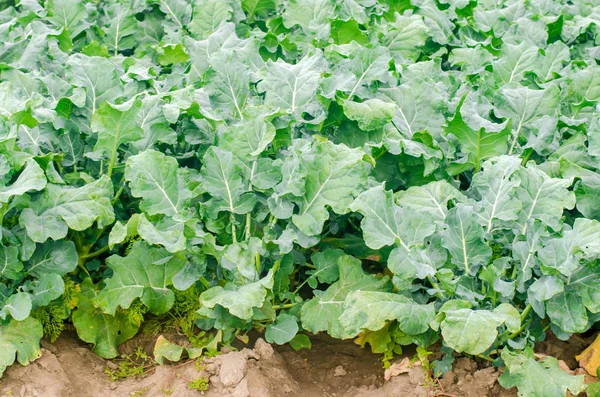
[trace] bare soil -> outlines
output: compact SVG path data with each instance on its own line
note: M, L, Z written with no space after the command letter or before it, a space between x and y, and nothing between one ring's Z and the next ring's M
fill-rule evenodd
M158 366L150 369L145 377L111 382L105 372L106 365L114 365L96 355L73 334L66 333L54 344L45 343L42 357L27 367L15 365L8 369L0 382L0 396L39 397L79 397L83 396L106 397L151 397L166 396L189 397L203 395L207 397L278 397L282 396L301 397L432 397L443 396L466 397L514 397L517 390L503 390L496 381L501 372L487 363L458 357L452 370L439 380L427 379L421 366L410 364L401 373L385 380L380 356L358 346L351 341L338 341L319 335L312 338L313 348L309 350L294 351L287 346L273 347L259 338L252 349L244 348L204 360L204 368L196 368L194 362ZM540 345L540 352L562 359L572 370L577 366L572 357L584 347L588 339L576 338L566 343L552 338ZM140 336L122 346L123 352L131 352L139 346L151 353L155 338ZM209 391L188 390L188 382L201 377L210 379ZM397 357L398 364L406 357L412 357L410 350L404 357Z

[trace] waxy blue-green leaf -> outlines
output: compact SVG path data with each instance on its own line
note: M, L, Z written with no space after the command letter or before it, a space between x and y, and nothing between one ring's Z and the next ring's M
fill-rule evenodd
M96 221L98 228L106 227L114 221L114 212L111 202L113 195L113 188L111 180L103 175L100 179L79 187L68 187L52 184L48 184L42 195L32 201L30 208L24 209L20 216L19 224L27 230L28 236L35 242L42 243L49 239L58 240L65 237L69 228L78 231L89 229Z
M435 318L435 311L432 304L421 305L402 295L385 292L357 290L351 293L346 297L343 312L339 319L346 332L355 336L364 330L376 331L383 328L387 321L397 320L398 328L405 334L410 335L421 334L429 329L429 323Z
M570 79L568 86L568 94L575 103L586 101L596 101L600 99L600 67L593 65L581 70L575 71Z
M295 317L294 317L284 313L278 315L276 321L273 323L268 325L265 332L265 339L270 343L274 343L281 345L287 343L295 337L299 329L299 328Z
M394 104L377 99L369 99L363 102L343 101L344 114L351 120L357 121L360 128L365 131L381 129L384 125L391 121L395 112L395 106Z
M160 10L165 14L167 19L173 21L175 27L181 29L184 25L189 23L191 18L192 10L191 4L183 0L159 0L158 2Z
M588 266L579 269L570 277L568 287L569 289L574 291L575 294L581 298L583 304L590 312L595 313L600 312L600 274L598 271L598 265Z
M90 57L79 54L75 54L68 59L68 74L74 84L85 89L86 93L85 107L88 111L91 117L104 101L112 101L120 95L123 89L115 65L105 58L99 57ZM106 112L111 113L107 108Z
M391 54L397 64L402 64L416 61L421 53L423 47L428 37L429 30L421 15L402 15L396 14L394 22L391 22L384 26L385 32L382 38L382 44L389 48Z
M75 244L71 241L49 241L45 243L37 245L37 248L29 260L25 270L28 274L41 277L47 274L56 274L62 277L76 268L78 261L78 254Z
M482 225L487 233L491 233L493 230L494 220L504 221L517 220L521 211L521 204L515 197L515 190L520 184L520 179L515 173L520 167L521 162L518 158L507 156L499 156L486 161L482 164L483 170L473 176L472 187L481 198L476 204L476 212Z
M250 169L248 174L252 174L251 169L252 167L251 162L263 152L271 143L276 135L276 130L271 122L264 120L264 115L258 115L251 119L247 119L226 128L223 132L219 142L219 147L229 151L238 159L241 166Z
M48 12L47 20L57 27L62 27L69 33L70 37L76 37L82 30L86 28L86 24L82 22L88 15L84 4L76 0L49 0L46 5L46 8Z
M565 332L578 333L586 331L588 323L588 317L585 306L583 305L582 298L578 295L576 290L567 289L563 292L550 298L546 303L546 312L553 324L557 326Z
M43 329L41 323L36 319L30 317L20 322L13 320L7 324L0 326L0 375L2 375L8 366L12 365L16 359L21 365L26 365L35 360L41 356L41 350L39 344L43 334Z
M378 96L387 100L391 100L395 107L395 111L393 119L394 125L404 137L411 140L414 134L418 132L427 131L434 136L441 135L442 127L446 121L443 114L444 101L447 99L440 93L436 87L425 82L414 81L410 81L396 87L390 88L383 88L378 91Z
M453 119L448 122L445 128L446 134L451 134L455 136L460 146L460 150L464 154L464 158L457 161L449 168L448 172L452 175L474 168L479 171L482 161L487 159L507 153L508 147L508 139L510 135L510 122L501 132L488 132L482 127L477 130L473 129L465 123L461 111L464 102L467 97L463 97L457 108Z
M98 286L93 284L88 277L80 285L81 290L77 295L77 309L73 312L72 317L73 324L77 331L79 338L85 342L93 344L93 351L100 356L104 358L113 358L119 355L118 346L135 335L139 328L139 324L124 313L118 312L113 315L106 314L96 307L94 302L99 296Z
M564 209L572 209L575 204L575 194L567 189L572 185L572 179L551 178L544 172L533 164L528 164L527 168L521 168L518 172L520 179L520 184L515 191L518 198L522 206L522 210L519 215L518 224L521 228L521 232L525 233L529 224L531 219L538 219L555 230L559 230L561 226L560 221Z
M385 81L389 75L388 69L391 58L389 51L384 47L368 48L360 47L354 51L351 51L347 59L339 63L338 68L338 73L342 73L345 77L341 85L336 88L340 91L348 92L347 100L352 100L355 94L363 98L367 92L364 87L369 85L376 81Z
M186 247L186 239L184 235L184 223L174 221L170 218L165 217L154 222L152 222L145 216L141 216L137 227L137 231L143 240L152 245L161 245L168 251L173 253L183 251Z
M329 19L334 16L335 1L329 0L289 0L283 14L283 24L288 28L298 25L308 34L314 36L318 39L324 39L328 37L330 33L330 24Z
M311 56L306 56L294 65L284 62L280 59L275 62L269 61L264 71L261 75L261 80L257 86L258 92L265 92L265 104L274 108L280 108L285 110L297 117L306 112L316 117L322 112L322 108L315 99L319 84L321 74L325 71L325 64L321 51Z
M416 211L426 212L435 219L441 221L445 219L448 211L448 202L454 200L457 202L465 202L468 198L456 188L446 181L435 181L422 186L413 186L403 191L400 191L394 194L395 202L401 206L410 208Z
M0 277L7 280L18 280L22 275L23 267L23 263L19 259L19 249L15 246L0 246Z
M47 305L52 301L59 298L64 292L64 282L61 276L55 273L48 273L42 275L39 279L34 282L32 291L30 293L33 308Z
M217 305L223 306L233 315L245 320L249 320L253 314L253 308L259 308L263 306L267 294L267 290L273 288L273 272L271 270L265 277L255 282L237 286L229 284L224 287L219 286L213 287L203 292L200 297L200 301L203 306L209 308L213 308Z
M503 56L493 65L494 71L494 78L499 86L503 86L512 82L519 82L523 77L525 72L535 69L536 63L539 55L537 48L526 41L524 41L517 45L509 44L508 43L503 46Z
M211 65L219 65L214 68L214 72L209 72L207 80L206 91L209 96L213 109L216 114L224 114L225 117L243 119L243 112L246 106L250 92L249 84L250 76L250 68L240 60L236 52L222 52L216 54L210 58ZM222 1L217 0L217 4Z
M192 20L186 27L191 33L198 38L205 38L216 30L222 21L227 21L232 17L233 9L229 0L207 0L201 3L195 5Z
M116 55L120 51L131 49L132 47L136 45L136 39L134 35L137 33L137 21L132 12L121 4L116 4L113 10L113 14L108 27L104 29L105 34L104 40L109 49Z
M556 85L550 84L547 88L540 90L536 90L512 84L497 91L495 97L496 112L498 116L511 118L513 131L509 150L507 154L512 154L517 146L520 137L526 133L531 133L538 135L540 126L535 123L545 116L555 117L558 110L558 106L560 97L560 91Z
M204 162L200 172L203 183L203 187L213 198L218 200L216 208L219 211L226 210L232 213L236 213L243 214L251 211L254 204L252 195L243 193L249 192L248 186L242 182L241 170L233 160L233 156L231 152L215 147L211 147L204 156Z
M499 379L500 384L506 388L517 387L519 391L519 395L530 397L561 397L565 396L568 390L574 395L581 393L585 388L584 379L583 375L574 376L566 372L561 368L557 359L549 356L540 361L536 360L530 348L524 352L514 352L507 349L503 349L501 356L506 366L506 370Z
M177 160L154 150L147 150L137 155L132 156L127 160L125 171L125 178L128 182L133 196L142 198L140 209L150 215L162 214L172 217L176 217L181 214L188 200L192 197L192 193L188 186L185 173L179 167Z
M463 308L455 310L448 310L444 312L445 317L441 324L441 331L445 342L453 349L457 351L475 355L482 353L492 346L498 335L497 327L507 322L507 327L513 331L516 325L517 331L520 325L519 312L509 304L502 304L493 311L485 310L474 310L467 308Z
M22 172L20 173L18 178L9 186L0 187L0 203L7 203L12 197L21 195L30 191L38 191L44 189L47 183L46 178L42 169L34 160L28 160Z
M127 256L113 255L107 258L106 263L113 272L112 277L106 280L104 288L98 293L94 300L94 304L107 314L114 315L118 306L126 310L137 297L143 302L153 314L160 314L167 312L172 306L174 302L174 292L168 288L172 283L171 279L184 266L185 262L182 258L173 255L161 248L153 248L144 243L136 242Z
M306 173L303 197L295 199L299 209L292 217L294 224L304 233L310 237L321 233L324 222L330 217L326 206L330 207L336 214L343 214L349 212L352 201L361 190L366 182L366 166L363 160L364 152L359 149L350 149L344 145L336 145L328 141L314 141L310 150L305 152L302 161Z
M312 262L315 267L315 271L311 275L311 277L315 277L322 283L330 284L338 280L339 276L338 259L344 255L344 251L337 249L328 249L326 250L314 253L311 257Z
M381 278L365 274L362 269L360 261L348 255L344 255L339 258L337 262L340 274L339 280L334 283L325 291L315 290L316 296L302 306L301 317L303 328L314 333L322 331L326 331L331 336L337 338L348 338L354 336L347 332L340 321L340 317L344 311L344 303L348 294L356 290L367 291L377 291L390 292L391 290L389 281L387 277Z
M108 158L108 176L112 174L115 163L118 157L118 151L122 144L133 142L143 138L144 134L142 129L137 122L137 115L141 107L141 102L136 100L128 106L114 106L104 102L93 115L91 127L93 131L98 133L98 139L94 147L94 151Z
M398 247L391 251L387 263L389 270L394 274L393 283L399 290L410 289L415 279L424 279L435 274L437 269L444 265L448 258L448 253L440 244L440 239L438 238L421 247L412 247L408 249L404 247Z
M477 221L476 215L472 206L460 204L450 210L446 218L447 228L442 234L442 246L450 252L453 263L468 274L480 265L487 265L492 256L492 249L483 241L484 231L482 227Z
M22 321L28 318L30 314L32 308L32 304L31 295L25 292L18 292L11 295L6 299L2 302L0 302L0 318L4 320L9 316L16 321Z
M572 229L563 233L563 236L551 239L538 251L538 256L543 267L558 271L568 277L578 268L580 259L594 260L600 255L600 222L593 220L579 218L576 219Z
M366 245L374 249L378 249L384 246L397 244L407 248L413 245L422 243L424 239L435 232L436 227L427 213L402 208L395 204L392 192L384 189L381 184L360 194L350 207L353 211L360 212L364 217L361 224Z

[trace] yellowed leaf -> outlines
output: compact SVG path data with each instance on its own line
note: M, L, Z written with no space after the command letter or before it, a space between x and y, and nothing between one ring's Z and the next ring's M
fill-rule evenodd
M583 351L580 355L576 356L576 359L579 363L580 367L584 368L589 375L596 376L598 368L600 367L600 333L595 341Z

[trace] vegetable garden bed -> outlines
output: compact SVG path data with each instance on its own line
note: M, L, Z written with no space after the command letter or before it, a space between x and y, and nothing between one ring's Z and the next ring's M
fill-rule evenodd
M137 334L158 335L176 329L186 343L158 338L155 360L206 357L237 341L246 342L252 329L263 333L267 342L300 350L311 346L307 332L355 342L381 355L386 369L411 345L427 374L435 378L451 370L457 354L503 371L498 383L528 397L600 394L598 383L587 386L584 375L566 372L555 358L535 356L533 347L551 334L563 341L583 332L592 339L600 316L600 148L598 6L587 1L347 0L147 0L83 2L74 0L0 0L0 374L16 361L25 365L41 357L40 339L56 340L67 325L101 357L116 358L119 346ZM592 348L579 360L589 377L596 376L600 353Z

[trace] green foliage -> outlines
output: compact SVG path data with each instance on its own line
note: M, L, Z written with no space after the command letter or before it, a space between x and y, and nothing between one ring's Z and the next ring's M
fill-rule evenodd
M199 377L188 382L187 387L188 389L192 390L203 391L207 391L209 388L209 382L208 378L204 377Z
M297 349L311 346L302 332L326 332L336 338L352 338L389 358L410 343L425 348L442 338L445 357L436 363L435 372L449 369L452 350L507 364L503 384L517 386L524 397L540 395L535 376L560 379L562 384L544 383L548 395L580 390L579 380L564 374L550 361L536 362L527 351L550 329L562 338L589 330L600 318L600 200L600 126L597 115L600 93L597 17L600 8L592 3L511 1L410 1L244 0L110 2L53 0L42 3L4 1L0 14L0 225L0 373L16 359L25 364L38 357L41 335L55 339L69 320L81 338L103 357L117 357L119 345L140 331L157 334L173 326L209 354L256 329L274 343L289 343Z
M141 347L138 347L133 354L122 355L117 361L119 365L115 368L111 368L110 366L105 367L105 372L111 381L117 381L132 378L144 377L148 368L152 364L152 360Z

